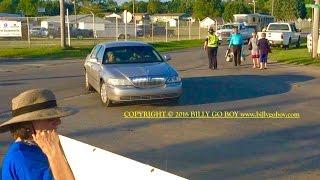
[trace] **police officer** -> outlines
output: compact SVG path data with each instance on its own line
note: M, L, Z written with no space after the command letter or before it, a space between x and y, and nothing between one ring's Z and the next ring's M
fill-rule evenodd
M209 68L213 70L213 69L217 69L217 56L218 46L219 40L217 35L215 35L213 27L210 27L208 31L209 33L209 34L206 39L203 46L204 50L205 51L207 52L209 61Z

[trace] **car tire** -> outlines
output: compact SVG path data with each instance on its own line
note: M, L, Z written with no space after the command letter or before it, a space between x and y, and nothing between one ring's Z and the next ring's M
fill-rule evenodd
M289 44L284 46L285 50L288 50L290 46L291 42L291 38L290 38L288 43Z
M171 102L176 105L179 105L180 103L180 97L177 97L170 99L170 103Z
M125 39L125 35L124 34L120 34L118 38L119 39Z
M89 78L87 73L85 70L85 87L88 92L92 92L94 90L92 86L90 85L89 81L88 77Z
M106 87L106 83L104 81L102 84L101 82L100 89L100 97L101 101L104 106L109 107L112 105L112 101L108 98Z

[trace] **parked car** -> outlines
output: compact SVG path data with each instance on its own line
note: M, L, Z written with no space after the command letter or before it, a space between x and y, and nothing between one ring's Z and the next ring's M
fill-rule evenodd
M30 35L33 37L47 37L48 35L48 30L46 28L40 27L32 27L34 28L30 29Z
M271 45L280 45L280 46L285 48L285 49L289 48L290 45L295 44L297 48L298 47L300 46L301 38L301 30L298 30L295 25L296 24L290 23L270 23L267 28L265 32L266 33L266 37L269 41ZM261 33L263 32L258 32L258 37L261 38Z
M249 41L250 37L251 39L251 34L253 31L253 29L251 27L250 29L245 26L244 23L226 23L228 24L224 24L216 33L219 38L220 41L229 41L232 33L232 29L235 27L238 28L239 33L242 34L244 40Z
M170 55L160 55L151 45L141 42L125 42L110 42L96 45L86 59L84 64L85 78L85 86L88 91L95 90L100 94L100 99L104 105L109 106L113 103L120 102L147 100L154 100L169 99L177 102L182 93L182 84L180 76L177 72L167 61L171 59Z
M74 29L70 29L70 37L73 38L81 39L86 38L93 38L93 30L84 29L80 29L72 28ZM60 37L60 29L50 29L49 28L47 37L51 39L58 38ZM68 31L66 28L65 34L66 32L66 37L68 32Z
M147 24L143 25L143 24L141 25L137 25L137 36L141 37L144 36L152 36L152 27L153 29L153 35L166 35L166 27L157 25L156 24L152 26L151 24ZM170 29L167 30L168 36L169 37L173 37L174 35L174 30Z

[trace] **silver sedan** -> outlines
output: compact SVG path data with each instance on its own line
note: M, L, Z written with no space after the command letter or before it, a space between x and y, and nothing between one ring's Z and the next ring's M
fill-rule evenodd
M104 105L109 106L113 103L117 102L134 101L163 99L170 99L177 102L182 93L182 84L181 79L176 70L171 65L166 62L171 59L170 55L160 55L151 45L140 42L111 42L96 45L86 59L84 64L85 76L85 84L87 91L95 90L100 93L101 100Z

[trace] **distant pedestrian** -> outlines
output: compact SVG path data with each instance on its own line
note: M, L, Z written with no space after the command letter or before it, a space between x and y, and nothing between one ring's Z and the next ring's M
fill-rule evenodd
M217 58L218 46L219 40L217 35L215 35L215 32L213 28L211 27L210 26L208 33L209 31L209 34L206 39L203 46L204 50L205 51L207 52L209 61L209 69L217 69Z
M258 40L256 32L253 32L252 34L252 38L250 39L248 44L248 48L251 52L252 61L253 63L253 67L251 68L255 68L258 67L259 69L259 53L258 44Z
M261 36L262 38L258 41L258 45L260 61L260 69L267 69L267 63L268 55L271 51L271 48L269 42L266 38L266 33L262 33Z
M241 63L242 47L243 43L244 43L242 35L238 32L238 28L236 27L233 28L233 33L230 38L229 48L232 48L234 60L234 64L235 66L239 65L240 67Z

